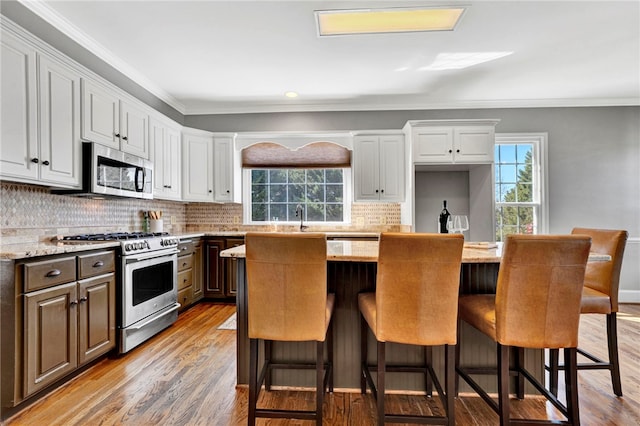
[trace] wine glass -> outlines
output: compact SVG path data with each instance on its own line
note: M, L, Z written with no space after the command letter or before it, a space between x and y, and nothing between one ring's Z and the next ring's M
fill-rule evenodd
M467 215L451 215L447 223L447 229L452 233L462 233L469 229L469 224Z

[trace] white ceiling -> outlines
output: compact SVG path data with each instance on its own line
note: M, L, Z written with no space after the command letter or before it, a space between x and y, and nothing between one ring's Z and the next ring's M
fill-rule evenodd
M267 1L152 1L57 1L25 2L27 6L176 109L185 114L281 111L362 110L549 106L640 105L640 1L428 1ZM314 10L455 5L469 5L456 29L448 32L411 33L318 37ZM420 70L431 64L440 52L514 52L508 56L464 69L441 71ZM291 100L283 94L295 90L300 96Z

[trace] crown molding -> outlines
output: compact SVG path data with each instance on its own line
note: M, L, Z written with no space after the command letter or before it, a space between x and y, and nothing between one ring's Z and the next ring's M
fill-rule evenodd
M163 89L151 81L127 63L118 57L102 45L92 38L88 36L47 4L41 0L18 0L22 5L43 19L65 35L130 79L158 98L172 107L184 115L186 110L185 104L183 104Z

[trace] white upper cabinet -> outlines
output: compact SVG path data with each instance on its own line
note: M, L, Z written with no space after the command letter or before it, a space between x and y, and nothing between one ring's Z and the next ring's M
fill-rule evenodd
M233 136L214 136L214 199L218 202L234 202L234 175Z
M38 55L40 131L40 176L42 181L56 185L80 186L81 143L80 136L80 78L76 71L69 68L55 60L42 55Z
M153 178L154 186L153 194L155 198L174 200L181 200L181 154L180 131L177 126L171 126L156 118L151 118L149 130L150 136L150 159L154 164Z
M184 129L182 134L183 140L182 147L183 161L182 163L183 201L191 201L214 202L213 163L213 136L206 132L189 129Z
M387 201L399 202L404 200L405 194L405 172L404 135L370 135L355 135L354 140L354 165L353 169L355 186L354 195L355 201Z
M464 164L487 163L493 163L495 138L495 120L463 121L452 120L450 121L432 121L410 122L406 125L411 128L411 134L413 153L413 162L421 164L440 163L455 163Z
M36 52L34 48L14 37L3 29L0 38L1 54L0 69L1 86L0 107L1 119L0 134L0 176L7 178L23 178L29 180L38 180L40 164L32 160L39 161L38 156L37 123L37 95Z
M77 73L67 65L46 55L37 53L34 47L3 28L1 40L1 107L0 176L4 179L68 188L78 187L80 183L80 141L79 136L80 102L80 80Z
M117 92L87 79L82 79L82 98L83 102L82 109L82 138L94 142L145 158L149 158L149 116L146 110L142 105L138 106L132 102L122 99Z

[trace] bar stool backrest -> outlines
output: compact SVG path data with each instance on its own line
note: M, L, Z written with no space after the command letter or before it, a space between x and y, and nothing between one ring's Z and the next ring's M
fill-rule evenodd
M456 344L457 310L461 263L464 238L461 234L434 234L382 233L380 237L376 289L377 328L376 335L379 340L400 343L419 345L429 345Z
M327 276L326 235L317 233L247 233L245 238L246 250L247 291L248 303L248 330L249 338L284 341L324 341L327 328L326 308L327 304Z
M581 298L586 264L590 248L590 238L586 236L570 235L507 235L499 271L495 301L496 323L496 336L499 344L529 348L566 348L577 347Z
M618 298L619 282L623 256L628 236L628 232L624 230L614 230L579 228L573 228L572 234L588 235L592 240L591 251L602 254L607 254L611 256L611 261L607 262L589 262L586 268L584 285L607 295L610 297L612 312L618 312Z

